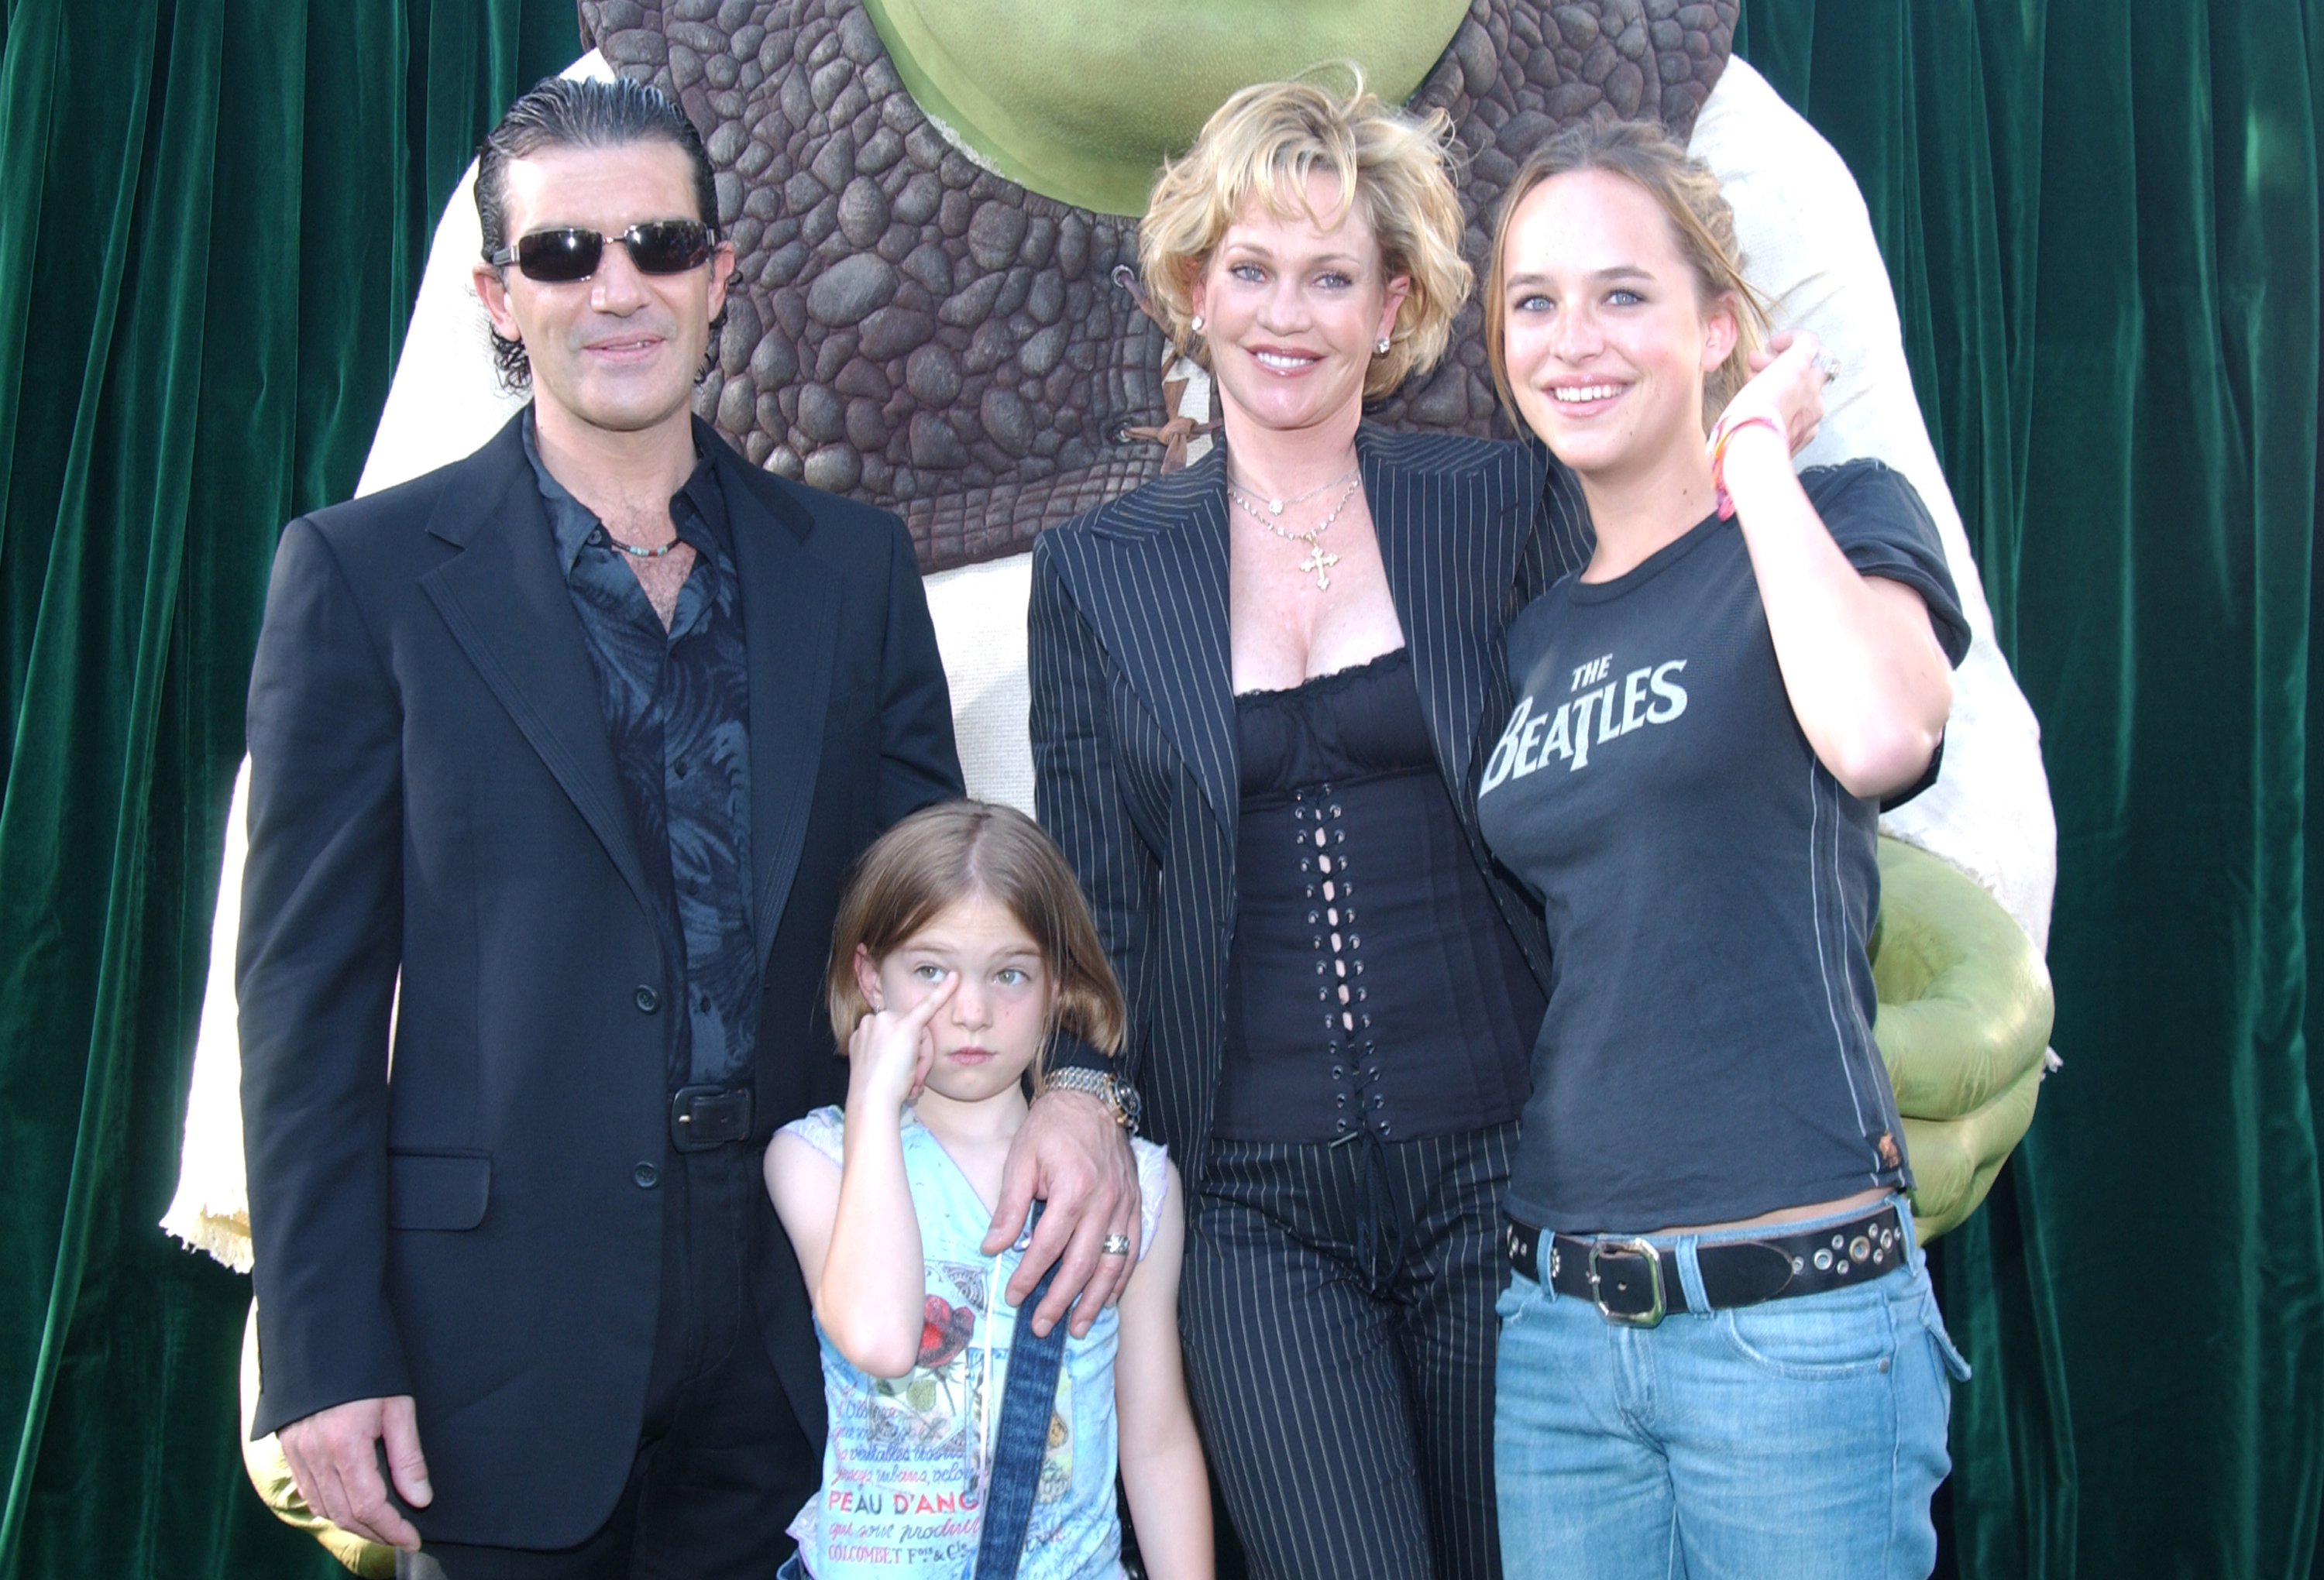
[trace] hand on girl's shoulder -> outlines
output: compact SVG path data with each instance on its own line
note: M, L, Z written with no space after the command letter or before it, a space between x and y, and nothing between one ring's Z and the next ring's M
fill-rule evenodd
M820 1247L827 1245L844 1157L845 1116L842 1107L827 1105L781 1126L770 1142L764 1160L764 1180L779 1218L803 1262L821 1263ZM1135 1256L1141 1263L1161 1238L1166 1217L1174 1222L1181 1217L1182 1185L1165 1146L1135 1136L1130 1140L1140 1188L1140 1236Z

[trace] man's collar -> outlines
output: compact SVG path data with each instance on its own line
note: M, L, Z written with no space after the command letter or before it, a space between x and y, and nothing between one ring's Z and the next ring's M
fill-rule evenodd
M694 515L706 525L723 551L731 553L733 545L730 520L724 489L717 473L716 448L724 448L724 442L714 436L706 446L698 431L695 435L696 461L688 479L672 501L673 520L680 519L681 501L691 506Z
M523 450L543 500L556 547L560 569L569 577L581 552L600 525L595 516L553 476L540 456L537 443L532 409L528 405L522 416L521 430Z
M599 519L553 475L540 456L536 436L533 409L528 404L521 418L520 430L524 454L532 470L548 514L561 570L569 575L581 551L602 525ZM698 520L722 550L732 552L731 528L723 491L716 475L716 456L706 448L695 435L696 464L687 481L670 501L670 516L681 537L693 537L688 526Z

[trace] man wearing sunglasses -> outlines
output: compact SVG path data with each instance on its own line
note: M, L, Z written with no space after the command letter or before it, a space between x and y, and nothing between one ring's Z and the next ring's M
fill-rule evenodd
M253 788L238 976L262 1378L256 1430L277 1431L308 1504L346 1529L398 1546L400 1575L770 1575L788 1548L782 1529L818 1484L824 1398L802 1281L760 1186L759 1156L775 1125L844 1094L818 990L841 875L881 828L962 788L945 680L908 537L892 516L771 476L746 464L688 409L733 270L701 142L672 105L635 84L558 81L526 94L486 141L475 185L485 253L474 275L504 380L532 389L531 406L475 455L409 484L290 523L278 552L249 703ZM1040 1173L1096 1181L1049 1194L1095 1240L1137 1197L1127 1146L1093 1098L1047 1098Z

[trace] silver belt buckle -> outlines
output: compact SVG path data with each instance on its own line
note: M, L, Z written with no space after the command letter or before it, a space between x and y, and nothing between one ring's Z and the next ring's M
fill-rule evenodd
M1607 1238L1590 1242L1587 1274L1598 1309L1606 1320L1647 1329L1658 1326L1667 1313L1658 1252L1646 1238ZM1617 1312L1607 1306L1598 1268L1601 1250L1610 1249L1645 1259L1651 1298L1649 1308L1642 1313Z

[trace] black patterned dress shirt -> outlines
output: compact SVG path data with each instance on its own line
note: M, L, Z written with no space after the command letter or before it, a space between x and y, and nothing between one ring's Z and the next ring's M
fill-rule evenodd
M553 478L540 461L529 411L522 433L597 681L599 696L642 865L659 902L655 921L671 982L683 991L671 1084L738 1082L750 1069L755 1038L759 967L751 928L747 653L729 522L713 458L705 455L669 506L678 536L697 556L666 631L622 551L592 512Z

